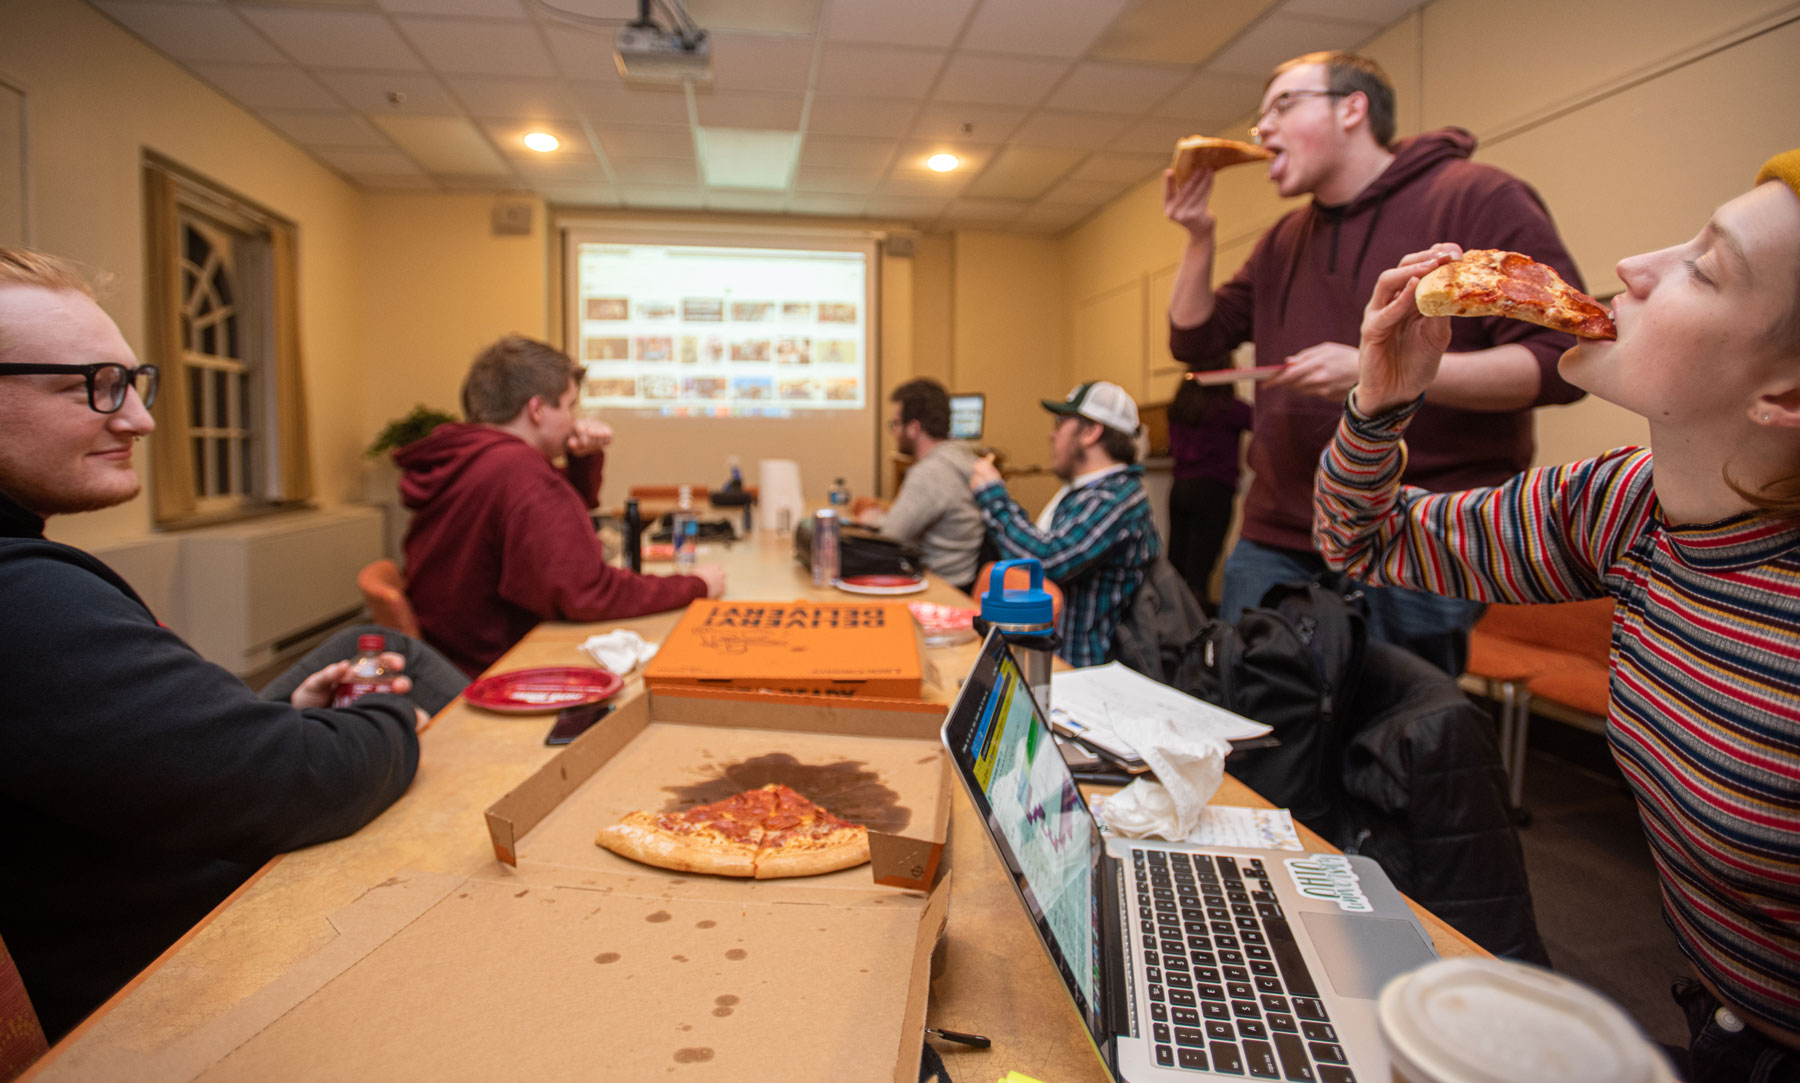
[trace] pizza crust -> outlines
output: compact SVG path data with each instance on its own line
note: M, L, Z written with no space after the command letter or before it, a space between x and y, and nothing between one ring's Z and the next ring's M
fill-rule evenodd
M853 867L870 860L867 829L835 816L784 785L772 784L710 804L676 813L630 812L617 824L598 831L596 844L631 860L671 870L763 879L815 875Z
M1273 152L1254 144L1234 140L1194 135L1179 140L1175 146L1171 167L1174 172L1174 184L1177 189L1183 186L1194 172L1201 168L1217 169L1255 161L1266 161L1275 157Z
M821 837L797 839L766 845L756 859L755 878L762 879L816 875L854 867L870 860L867 829L859 825L848 825Z
M759 840L739 842L711 833L676 833L659 825L657 814L633 811L618 824L600 829L595 840L598 845L629 859L667 869L747 878L755 876L755 862Z

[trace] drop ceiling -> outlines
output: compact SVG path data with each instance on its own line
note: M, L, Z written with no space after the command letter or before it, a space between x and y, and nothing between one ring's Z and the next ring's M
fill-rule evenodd
M1314 49L1355 47L1419 6L1422 0L692 0L686 10L712 36L712 78L708 83L658 86L624 81L613 62L613 37L637 15L637 0L89 0L95 7L256 115L350 182L367 191L532 192L563 206L710 210L907 220L926 230L977 228L1052 234L1070 228L1166 164L1172 143L1184 134L1224 132L1252 111L1272 65ZM927 170L924 159L943 150L960 155L964 166L946 175ZM528 150L521 137L541 129L562 141L549 155Z

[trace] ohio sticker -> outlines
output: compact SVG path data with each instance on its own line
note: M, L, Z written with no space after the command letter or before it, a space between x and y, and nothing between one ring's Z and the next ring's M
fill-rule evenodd
M1334 903L1342 912L1369 913L1374 909L1360 887L1358 878L1348 858L1341 855L1323 854L1309 854L1303 857L1285 858L1284 864L1296 889L1304 896Z

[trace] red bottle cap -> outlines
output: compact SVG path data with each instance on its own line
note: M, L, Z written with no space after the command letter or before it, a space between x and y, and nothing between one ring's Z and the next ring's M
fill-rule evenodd
M379 653L385 649L385 637L380 634L371 633L360 635L357 641L357 649L359 653Z

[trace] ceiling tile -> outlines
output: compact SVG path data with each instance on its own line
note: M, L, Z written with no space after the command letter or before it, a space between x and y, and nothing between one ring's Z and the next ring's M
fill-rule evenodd
M535 27L528 22L503 22L484 20L401 17L396 20L405 36L409 38L433 68L442 73L453 73L539 77L552 70L552 60L539 41Z
M399 174L350 174L350 179L360 188L373 191L439 191L439 184L432 178L420 172L411 175Z
M435 76L419 72L355 72L323 70L316 73L317 78L354 108L369 114L401 113L419 115L452 115L460 112L458 107ZM391 101L390 94L402 94L404 101L398 104Z
M990 198L1024 200L1035 199L1086 156L1086 151L1011 145L1003 148L965 190L965 195Z
M721 127L799 130L804 100L799 94L720 93L697 90L694 95L699 124L710 127Z
M1423 5L1423 0L1287 0L1282 10L1290 14L1318 16L1346 22L1361 22L1381 29L1390 26Z
M999 228L1004 227L1028 208L1029 204L1019 201L976 199L960 199L951 203L942 214L944 220L956 226L984 228Z
M896 171L914 171L936 173L925 164L932 155L948 150L960 159L956 174L967 177L982 171L1000 148L983 145L972 145L957 147L946 147L944 143L909 141L900 147L893 166Z
M564 76L572 79L614 81L619 79L614 54L614 33L583 29L556 24L544 24L543 30L558 69Z
M1265 77L1281 62L1312 51L1351 47L1359 43L1363 35L1353 26L1306 17L1292 16L1277 13L1255 26L1214 58L1208 66L1212 71Z
M924 108L914 123L911 134L916 139L988 143L1003 142L1027 113L1024 109L977 105L942 103L931 103Z
M808 120L808 130L815 133L877 137L897 137L907 130L916 109L915 103L909 100L817 98L813 101Z
M1164 97L1192 72L1188 67L1161 67L1095 62L1078 64L1045 103L1052 108L1100 112L1139 114Z
M380 7L392 13L413 13L446 16L459 16L484 18L523 19L527 16L519 0L376 0Z
M617 206L619 201L617 193L610 185L588 184L534 184L532 189L547 202L561 206L582 207L604 207Z
M1094 59L1182 64L1202 63L1277 4L1279 0L1208 0L1204 4L1188 0L1137 0L1104 32L1090 55Z
M228 61L238 63L283 63L287 59L231 8L199 6L192 4L140 3L101 3L97 4L101 9L161 52L178 59L194 61Z
M939 50L924 50L889 47L832 44L825 47L816 85L817 93L838 96L918 97L924 95L942 67L946 53Z
M864 213L875 216L898 217L920 220L935 218L948 203L946 199L914 196L878 195L870 198Z
M691 161L695 152L693 135L689 129L609 127L596 132L606 153L612 157L687 159Z
M578 112L565 94L561 83L549 80L509 79L464 76L451 79L451 90L473 116L493 118L516 118L543 121L574 121L578 116Z
M853 216L861 214L868 203L867 196L849 196L796 193L789 200L790 210L796 213L842 216Z
M424 66L384 15L368 13L256 8L245 8L242 12L299 63L312 67L387 70L417 70Z
M1222 73L1208 69L1195 74L1151 110L1153 115L1187 120L1198 130L1209 129L1247 114L1258 104L1267 73L1252 75Z
M916 197L926 196L947 199L960 193L968 184L972 177L961 172L942 174L927 171L895 170L876 187L877 194Z
M975 0L907 0L903 4L892 0L831 0L826 36L832 41L859 41L885 45L948 46L954 43Z
M397 144L422 166L434 174L488 175L510 175L510 169L475 125L464 118L428 116L379 116L371 119Z
M194 64L193 70L237 101L252 108L277 108L329 110L341 108L341 103L302 70L292 66L268 66L213 64Z
M785 191L792 179L799 139L798 132L702 127L698 132L697 146L703 182L708 186Z
M709 209L735 211L778 212L785 210L788 198L785 192L737 191L713 189L706 194L705 204Z
M1041 228L1047 231L1058 232L1084 220L1098 209L1098 205L1038 203L1034 205L1017 218L1012 225L1018 227Z
M1072 58L1082 55L1091 43L1126 6L1126 0L985 0L961 42L962 48L996 53L1037 55Z
M1108 201L1120 194L1126 186L1123 182L1111 181L1077 180L1072 179L1061 182L1043 196L1044 203L1073 203L1095 205Z
M578 161L594 162L595 158L585 132L572 125L537 124L513 120L483 121L483 126L490 140L519 168L530 168L539 163L560 163ZM524 135L535 131L542 131L557 137L559 144L556 150L548 152L535 151L525 146L523 141Z
M436 174L437 182L446 189L452 191L490 193L504 193L518 191L518 186L510 175L452 175Z
M1162 170L1169 165L1171 155L1165 154L1110 153L1093 155L1070 175L1075 179L1102 181L1118 181L1133 183Z
M334 168L353 175L414 176L425 176L416 164L400 152L392 149L370 150L338 148L322 148L313 153Z
M301 143L316 146L389 148L388 140L355 113L302 111L264 110L260 115L266 121L291 138Z
M1040 101L1067 69L1069 64L1060 61L979 55L960 52L955 54L941 77L934 96L937 101L1001 105L1033 105Z
M851 168L809 167L804 163L804 151L802 165L797 169L793 186L796 191L844 195L855 194L865 196L873 190L885 172L885 168Z
M646 88L627 86L623 84L593 84L569 83L569 87L581 111L599 129L619 125L654 126L678 126L684 129L690 124L687 100L681 88Z
M812 65L813 44L809 41L736 34L713 34L712 85L715 91L770 91L803 92L807 87Z
M559 157L550 156L532 157L512 156L510 160L519 174L535 186L539 184L610 184L610 174L590 155Z
M620 202L629 207L658 208L700 208L703 204L703 199L698 187L682 188L632 184L624 184L619 187Z
M741 0L687 0L686 6L695 24L710 30L810 36L815 35L818 29L820 0L756 0L752 4Z
M695 187L697 191L699 176L695 161L691 158L686 160L642 158L632 159L615 159L613 163L614 171L623 186Z
M1123 132L1132 122L1131 118L1099 115L1040 111L1033 114L1012 136L1011 142L1031 145L1087 149L1097 149L1104 146Z
M833 168L878 169L884 168L898 147L892 140L872 140L814 135L807 138L802 146L801 161L802 167L813 166Z
M1180 139L1191 133L1191 126L1180 120L1152 117L1134 124L1110 144L1108 150L1115 151L1172 155L1174 144Z

